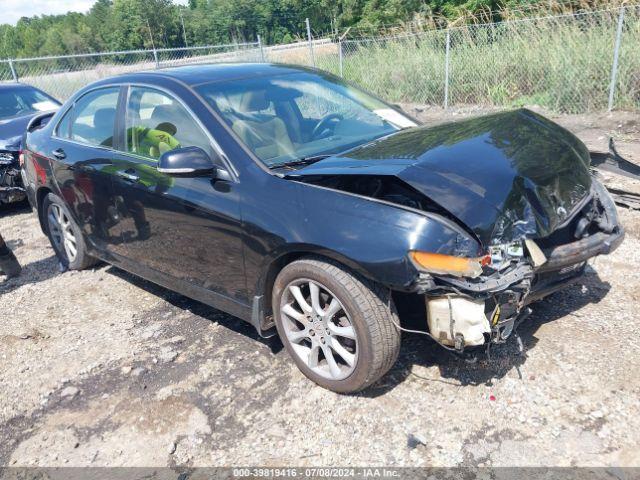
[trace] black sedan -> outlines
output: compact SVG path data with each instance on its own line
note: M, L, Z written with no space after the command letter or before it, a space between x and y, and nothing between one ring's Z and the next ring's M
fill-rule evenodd
M58 101L35 87L16 83L0 84L0 204L20 201L25 198L25 194L20 176L19 159L22 137L29 123L34 116L45 111L54 111L61 105Z
M563 128L528 110L517 110L434 127L422 126L396 108L323 72L264 63L181 67L104 79L79 91L50 119L45 115L33 121L27 135L24 167L29 199L62 264L80 270L102 260L250 322L262 336L277 333L303 374L322 386L340 392L354 392L371 384L391 368L399 352L401 331L410 324L447 348L458 352L505 341L529 311L527 305L580 277L589 258L615 249L624 238L611 197L590 172L590 156L583 143Z

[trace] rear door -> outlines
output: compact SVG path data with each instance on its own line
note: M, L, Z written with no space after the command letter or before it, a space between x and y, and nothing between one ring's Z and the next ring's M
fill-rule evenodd
M119 103L121 86L110 86L91 90L77 99L55 127L50 143L50 151L45 153L52 159L53 173L62 195L83 232L88 238L92 246L100 250L108 250L116 243L120 242L119 233L114 233L113 228L117 220L114 216L113 203L113 192L109 169L114 155L116 111Z
M201 177L171 176L157 171L159 156L166 151L181 147L197 146L212 154L214 146L208 134L190 111L172 94L147 86L130 86L127 95L123 149L113 160L113 176L115 199L120 217L119 226L122 243L116 247L116 252L132 264L129 268L135 270L141 275L162 282L155 274L159 273L167 279L176 279L192 290L189 294L199 299L203 289L244 303L246 299L241 237L240 211L237 182L214 180L211 176Z

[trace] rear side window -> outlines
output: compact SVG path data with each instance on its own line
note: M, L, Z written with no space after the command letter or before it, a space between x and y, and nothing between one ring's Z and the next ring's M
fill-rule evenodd
M80 98L66 113L58 125L56 132L59 137L64 138L91 145L113 147L114 124L119 93L119 87L110 87L90 92Z
M178 148L196 145L212 156L212 148L208 137L189 112L174 98L160 91L145 87L131 87L127 105L126 124L126 151L157 161L164 152Z

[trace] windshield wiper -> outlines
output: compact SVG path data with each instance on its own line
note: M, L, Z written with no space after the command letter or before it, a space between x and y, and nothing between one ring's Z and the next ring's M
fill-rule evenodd
M322 155L317 155L302 157L301 158L285 162L279 163L269 166L270 169L275 169L285 167L306 166L321 160L333 156L330 154L320 154Z

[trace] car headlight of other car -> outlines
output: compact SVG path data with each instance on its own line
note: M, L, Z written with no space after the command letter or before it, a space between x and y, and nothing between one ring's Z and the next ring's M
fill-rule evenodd
M444 275L450 275L458 277L467 277L474 278L481 275L483 266L489 265L492 258L488 255L481 257L470 258L468 257L459 257L450 255L419 251L410 251L410 257L413 262L419 269L430 273Z

